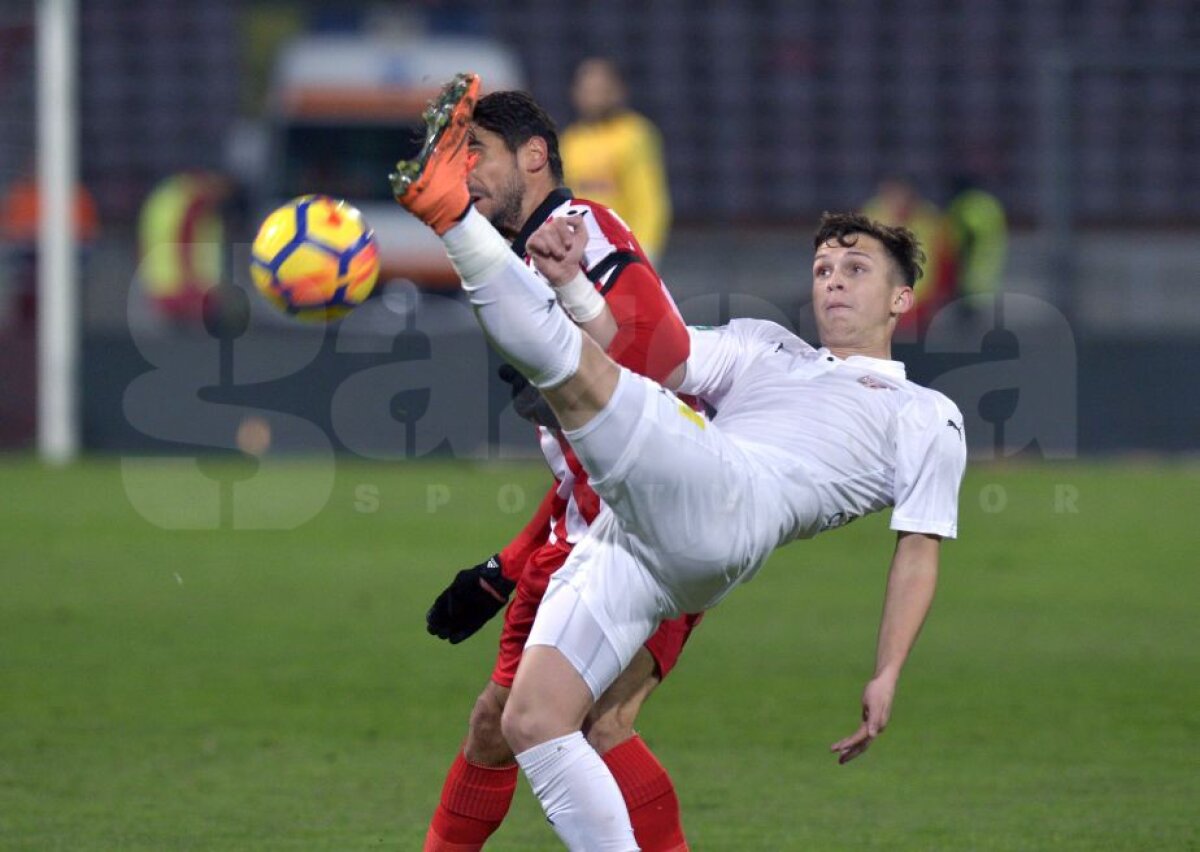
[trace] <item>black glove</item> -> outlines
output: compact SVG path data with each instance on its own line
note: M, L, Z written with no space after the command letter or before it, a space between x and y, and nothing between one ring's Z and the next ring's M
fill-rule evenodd
M512 386L512 399L515 412L524 419L553 430L558 430L560 426L555 414L539 391L519 372L509 364L503 364L498 371L499 378Z
M498 554L478 565L458 572L453 581L435 600L426 617L428 633L457 644L475 633L503 607L516 584L502 575Z

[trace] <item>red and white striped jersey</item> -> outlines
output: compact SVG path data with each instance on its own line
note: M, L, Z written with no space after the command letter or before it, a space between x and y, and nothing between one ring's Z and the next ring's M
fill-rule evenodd
M584 256L585 273L605 298L619 329L607 352L621 365L661 382L688 357L689 340L685 324L671 296L628 227L611 209L587 200L574 198L568 189L562 188L553 191L530 217L513 243L513 250L533 267L525 248L528 239L547 219L575 215L581 216L589 237ZM560 432L538 426L542 451L554 475L556 496L550 515L549 542L573 546L586 531L601 509L601 500L589 486L587 475Z

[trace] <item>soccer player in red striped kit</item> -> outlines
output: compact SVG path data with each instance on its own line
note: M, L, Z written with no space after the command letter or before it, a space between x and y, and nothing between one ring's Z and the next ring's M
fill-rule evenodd
M561 566L602 506L548 408L533 389L511 368L504 376L513 383L518 411L539 425L539 438L556 480L527 527L502 551L479 565L461 571L434 603L427 616L429 632L455 644L470 636L502 608L515 589L515 595L506 612L496 667L471 713L467 738L450 769L424 845L425 852L478 851L507 815L519 774L513 752L500 732L500 720L529 632L551 574ZM660 382L688 359L688 333L663 283L626 225L608 208L573 196L563 185L555 124L530 96L519 92L497 92L478 100L468 141L473 164L468 186L473 204L512 244L513 252L527 260L525 242L547 219L581 215L589 236L584 262L589 285L601 291L619 329L606 350L614 361ZM585 724L585 733L613 774L627 803L638 843L647 852L687 849L671 778L632 727L642 703L674 665L699 616L686 615L663 623L600 700ZM573 317L586 327L589 316Z

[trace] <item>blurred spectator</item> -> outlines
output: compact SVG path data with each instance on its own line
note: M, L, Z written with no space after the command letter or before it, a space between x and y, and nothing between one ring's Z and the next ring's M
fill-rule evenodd
M7 266L9 294L5 294L5 314L11 309L21 324L33 324L36 312L38 229L40 216L40 201L37 177L20 178L10 185L0 201L0 239L8 248ZM94 242L99 233L99 219L95 199L82 184L76 186L73 204L76 239L81 246Z
M225 227L222 210L233 194L231 180L221 175L202 172L184 172L168 177L155 186L144 202L139 217L140 266L139 277L153 305L167 318L185 323L202 319L205 295L222 281Z
M561 142L566 184L579 195L614 209L637 237L641 246L652 261L658 260L664 246L671 219L670 198L665 176L660 134L650 121L627 107L625 85L614 62L603 58L589 58L577 67L571 97L579 119L562 133Z
M900 327L923 329L940 308L954 298L954 238L946 219L936 205L921 196L914 183L905 177L891 176L883 179L878 186L877 194L863 205L862 213L889 226L903 226L914 233L926 255L923 274L915 284L916 309L902 317Z
M977 179L968 175L960 175L953 180L954 195L947 208L946 219L953 236L956 253L954 298L998 292L1003 271L1007 247L1007 220L1004 208L997 198L980 187Z

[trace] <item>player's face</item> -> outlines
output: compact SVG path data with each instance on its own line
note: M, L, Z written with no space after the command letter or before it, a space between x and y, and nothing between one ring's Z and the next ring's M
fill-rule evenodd
M911 305L911 289L900 281L899 273L883 245L875 238L865 235L856 235L853 245L844 246L833 240L820 247L815 255L813 270L813 303L816 320L822 343L828 346L861 346L878 342L881 334L888 335L895 319Z
M473 124L469 137L469 149L476 159L468 178L468 189L475 208L505 236L516 236L523 223L521 214L524 200L524 189L516 153L509 150L501 135Z

